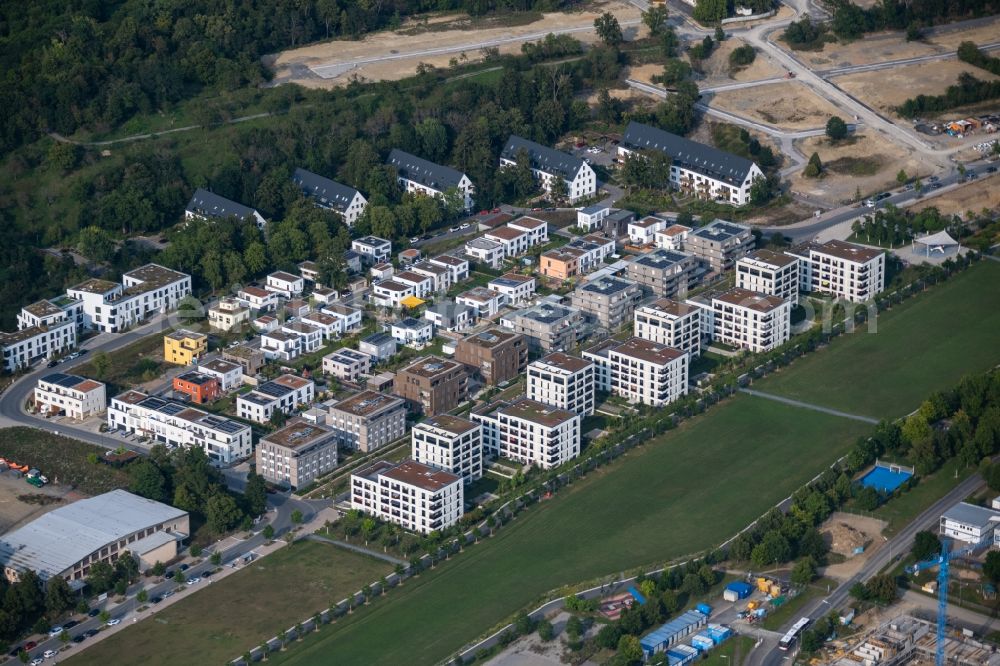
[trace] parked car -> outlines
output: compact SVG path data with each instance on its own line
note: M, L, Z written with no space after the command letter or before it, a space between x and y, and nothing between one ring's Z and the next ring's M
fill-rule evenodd
M22 650L31 652L30 651L37 647L37 642L33 641L28 641L22 646Z
M468 223L462 223L459 228L462 230L464 230L469 228L472 226Z
M162 597L158 595L153 597L149 600L151 604L155 605L156 604L160 603L162 601Z
M927 177L928 182L935 183L939 181L939 177L935 175Z
M118 618L113 618L109 620L108 620L106 624L110 627L117 626L122 621Z
M68 630L78 625L79 623L78 621L74 620L70 620L66 622L65 622L63 626L64 630Z
M182 563L179 567L180 571L186 571L190 568L188 564L186 563Z
M418 242L421 240L420 237L413 237L409 239L409 240L411 244L414 243Z
M202 578L210 578L213 574L214 573L212 570L208 570L204 572L201 575Z
M37 657L30 662L31 666L41 666L45 660L41 657Z
M98 634L98 630L94 629L92 629L85 631L83 635L89 638L90 638Z
M49 659L55 657L57 653L55 650L46 650L43 654L43 658L45 659Z
M80 634L75 637L72 639L74 643L79 644L85 641L87 637L85 633L84 634Z
M198 583L202 579L199 577L195 576L187 581L187 585L193 585Z
M89 351L87 350L88 349L82 348L78 350L77 355L77 356L81 356L86 354Z
M458 226L453 226L449 228L449 233L454 233L460 230Z
M986 172L989 173L995 173L999 170L997 166L990 166L986 168Z
M50 368L54 367L59 364L59 360L55 359L54 359L47 361L46 367Z
M97 616L101 613L101 609L97 608L93 608L89 610L87 615L92 618Z

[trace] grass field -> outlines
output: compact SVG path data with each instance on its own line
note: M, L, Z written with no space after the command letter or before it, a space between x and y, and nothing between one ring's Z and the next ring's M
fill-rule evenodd
M318 611L322 610L391 571L388 564L321 543L302 542L278 551L213 585L201 584L201 589L182 600L157 612L155 616L96 644L63 663L81 666L122 663L122 655L128 655L127 663L151 666L187 663L222 664Z
M754 385L761 390L849 412L878 418L897 417L911 412L933 391L955 385L963 375L988 369L1000 362L1000 345L996 344L1000 321L1000 263L983 261L962 274L879 315L877 333L869 334L866 327L853 334L836 340L826 349L797 361L790 367Z
M124 388L160 377L171 366L163 361L163 333L156 333L145 337L111 354L106 354L108 365L103 374L98 373L94 363L94 356L90 356L86 362L76 367L73 372L82 376L98 379L109 385L108 392L109 396Z
M832 590L838 586L835 580L821 579L815 582L765 617L762 623L763 628L777 631L785 624L798 615L801 608L809 602L825 595L828 589Z
M746 659L754 646L755 639L749 636L741 636L737 635L711 650L704 659L699 660L699 666L740 666Z
M333 654L339 663L390 664L436 663L523 605L560 586L674 558L723 541L809 478L849 447L854 438L869 429L865 424L741 395L702 418L582 480L545 503L524 513L486 544L472 548L456 560L407 583L372 608L341 621L316 639L309 639L283 655L271 656L270 662L301 665L326 664ZM767 479L766 493L761 491L759 479Z
M73 439L26 427L0 428L0 455L18 463L36 467L53 482L74 487L89 496L128 486L128 473L104 464L94 464L87 461L88 454L104 456L106 449Z

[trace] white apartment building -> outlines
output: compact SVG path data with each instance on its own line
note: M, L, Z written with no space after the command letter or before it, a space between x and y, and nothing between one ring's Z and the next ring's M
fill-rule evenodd
M502 265L505 255L505 246L501 243L497 241L484 238L475 238L465 243L465 253L476 261L484 264L494 269L499 269Z
M331 375L340 380L356 383L360 380L361 376L370 374L374 359L369 355L354 349L341 348L323 357L322 364L322 369L325 374Z
M527 368L527 381L526 398L584 416L593 415L595 407L595 391L594 362L557 351L543 357L529 364Z
M692 229L686 226L678 224L672 224L654 233L654 243L657 248L678 251L683 250L686 240Z
M208 309L207 313L210 327L220 331L227 332L240 327L250 321L250 309L234 298L223 298Z
M856 303L869 301L885 288L885 252L837 240L830 240L823 244L809 243L793 248L785 252L799 260L799 284L801 291L824 293Z
M526 465L537 465L544 469L555 467L579 455L581 442L581 415L525 398L511 404L502 403L496 410L491 412L493 405L472 412L471 418L483 425L483 441L488 453L513 460Z
M390 323L390 334L396 341L399 345L422 345L430 342L433 338L433 326L432 322L425 319L417 319L412 317L408 317L402 320Z
M701 321L702 309L698 307L666 298L661 298L639 308L634 312L634 333L637 337L686 352L694 359L700 356L702 337Z
M638 246L652 245L655 241L655 234L667 228L668 224L667 220L654 216L648 216L639 220L633 221L628 224L628 235L630 244Z
M520 155L527 153L532 174L538 181L544 191L551 192L554 179L561 178L565 183L569 201L574 202L592 195L596 193L597 183L596 175L592 168L582 159L517 136L512 134L501 153L500 162L501 167L516 165Z
M320 311L308 313L299 317L297 322L315 328L319 333L321 341L327 341L332 340L338 337L341 331L342 322L339 318L325 312Z
M677 188L707 199L738 206L750 203L750 191L754 181L765 176L759 167L752 161L635 121L629 123L619 147L619 156L624 158L647 151L661 151L671 159L670 182Z
M736 286L746 290L778 297L795 305L799 302L799 279L800 259L786 254L764 249L754 251L750 255L738 259L736 265Z
M294 298L302 295L305 286L303 277L298 276L282 271L277 271L266 276L265 289L266 290L279 295L287 299Z
M198 372L214 378L218 381L221 392L228 392L236 389L242 386L243 369L241 365L237 363L221 359L214 359L209 361L199 362L198 368Z
M17 316L17 329L22 330L35 327L55 327L67 321L73 322L80 328L83 324L83 305L81 301L62 295L52 299L44 299L23 307Z
M327 314L333 317L337 320L335 331L338 335L344 335L360 329L362 325L363 312L359 309L335 303L326 306L321 309L322 313Z
M528 232L514 228L508 225L491 230L484 234L483 238L500 244L503 248L504 256L510 258L518 256L527 252L530 247L530 236Z
M380 461L371 466L351 475L351 507L381 520L399 525L403 528L423 534L446 529L459 521L464 511L464 484L460 476L413 461L398 463Z
M34 392L35 407L41 412L57 413L64 411L66 416L81 420L104 411L107 404L105 384L82 377L60 373L52 373L39 379Z
M68 319L61 322L48 325L45 324L27 327L14 332L0 332L0 351L2 351L4 369L11 372L29 365L39 359L50 357L73 348L77 345L77 323Z
M392 280L395 282L408 286L412 288L414 296L421 299L425 299L431 297L434 292L435 280L429 276L408 270L396 273Z
M639 403L660 408L687 394L689 362L689 356L686 352L641 338L633 337L621 344L608 349L607 356L609 367L611 391L632 403Z
M514 273L505 273L499 277L495 278L488 283L488 288L502 295L506 303L519 304L529 301L534 297L536 288L536 277Z
M327 423L337 431L340 444L366 453L376 450L404 436L406 431L406 405L402 398L369 390L365 390L329 407Z
M352 240L351 249L361 256L363 263L370 265L378 264L384 262L388 262L391 256L391 241L375 236L370 235Z
M406 192L416 193L438 198L445 196L450 191L455 192L463 203L464 210L469 211L473 206L474 187L467 175L449 167L437 164L397 149L392 149L386 163L396 168L398 180Z
M67 290L67 297L83 302L83 324L89 328L111 333L121 332L141 322L151 315L175 309L183 298L191 294L191 276L155 264L149 264L123 274L121 285L98 279L88 280Z
M237 294L237 300L244 305L254 311L260 311L271 310L277 307L278 299L278 294L274 292L261 288L253 286L241 287Z
M470 306L475 312L477 317L481 318L486 317L491 317L497 314L506 302L506 297L503 293L484 287L475 287L456 296L455 300L457 304Z
M483 471L482 425L447 413L428 418L414 426L411 432L412 459L417 462L450 472L462 478L467 484L482 477Z
M237 414L241 418L260 423L268 423L276 409L287 415L292 413L297 407L311 404L315 398L315 385L313 381L289 374L284 374L274 379L262 384L252 391L237 397Z
M506 224L509 228L527 233L529 237L529 247L546 243L549 239L548 232L548 222L529 216L524 216Z
M430 259L429 263L447 268L451 272L450 284L456 284L469 278L469 263L466 259L449 255L441 255Z
M415 290L412 285L406 284L391 279L376 283L372 287L372 301L376 306L390 308L399 308L404 299L415 296Z
M735 288L712 298L712 340L754 352L766 352L778 347L789 339L791 303L774 296L764 295L738 288Z
M358 190L297 167L291 180L302 190L304 194L312 199L318 207L339 212L348 228L352 226L364 211L368 201Z
M595 228L600 228L604 219L610 212L610 208L604 205L594 204L577 210L577 219L576 226L582 230L588 232Z
M265 330L261 334L261 350L266 360L290 361L303 354L303 341L302 336L295 332L290 332L283 329L274 329L269 331Z
M410 266L409 271L418 274L428 277L432 280L431 291L437 293L446 292L452 285L452 271L447 267L427 261L421 261Z
M324 337L322 329L318 327L301 320L283 323L281 330L287 333L300 336L300 354L305 354L314 352L320 349L323 343Z
M109 430L125 433L133 433L169 447L177 446L201 448L214 464L227 465L250 456L252 452L252 432L250 426L234 420L207 413L183 404L149 396L139 391L132 390L112 398L107 410L107 423Z
M475 310L467 305L460 304L447 300L441 300L426 308L423 314L423 318L432 323L436 329L443 329L454 332L461 331L469 327L475 321Z

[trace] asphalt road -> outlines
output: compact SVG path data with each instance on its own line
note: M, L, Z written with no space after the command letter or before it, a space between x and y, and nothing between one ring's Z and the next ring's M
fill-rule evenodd
M872 555L857 574L839 586L823 599L817 600L806 606L799 615L791 619L783 630L785 630L799 618L805 616L814 620L844 605L848 601L850 588L857 583L866 581L889 564L891 558L904 554L909 551L916 533L931 526L936 526L943 511L952 505L968 496L982 484L982 479L976 474L959 484L946 495L932 505ZM747 666L779 666L789 654L778 649L776 641L766 640L748 656Z

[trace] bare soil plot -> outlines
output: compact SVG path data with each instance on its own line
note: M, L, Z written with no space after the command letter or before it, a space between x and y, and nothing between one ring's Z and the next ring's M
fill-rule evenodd
M47 485L39 489L30 485L21 478L16 478L9 472L5 472L0 475L0 533L6 533L19 527L49 511L81 497L67 486Z
M784 130L803 130L823 127L831 115L845 115L838 107L814 93L806 86L796 81L789 81L736 90L723 91L711 95L710 105L746 118L771 125Z
M574 12L541 14L538 20L514 25L474 22L466 15L437 16L424 23L422 19L408 20L399 30L374 33L358 41L336 40L314 44L266 57L265 61L274 71L277 82L296 82L308 87L328 88L347 84L353 75L372 80L396 80L413 75L421 62L438 67L447 67L452 58L461 59L463 53L469 61L482 60L481 46L494 41L522 37L498 46L501 53L518 53L522 42L536 40L548 31L581 29L572 36L584 42L597 41L592 28L595 18L606 11L613 13L622 25L626 38L634 38L638 32L647 30L638 26L640 12L636 7L621 0L594 3ZM313 69L321 66L334 66L323 71L328 78L322 78ZM409 55L413 56L367 62L374 59Z
M993 174L988 178L981 178L939 196L925 200L912 206L909 210L918 211L931 207L937 208L942 214L951 215L958 214L964 218L967 211L979 212L984 208L992 210L1000 208L1000 174Z
M755 60L748 67L731 69L729 59L733 50L745 44L744 40L737 38L728 38L716 47L709 58L701 62L701 68L705 78L698 81L699 87L708 87L736 81L740 82L755 81L772 78L784 75L785 71L767 55L758 50Z
M856 574L865 563L872 553L877 552L884 543L881 535L886 526L885 522L877 519L841 512L835 512L819 529L833 552L847 559L843 562L826 567L823 575L840 580L845 580ZM854 554L855 548L864 548L864 553Z
M896 177L901 168L912 177L922 177L930 174L929 166L911 150L892 141L877 132L869 130L855 136L855 140L833 144L824 136L811 137L796 141L795 146L807 159L814 151L818 154L824 166L824 176L817 179L804 177L800 171L790 178L793 191L825 201L831 205L854 198L858 188L863 195L897 186Z
M908 99L921 94L928 95L935 95L944 93L947 87L956 83L959 75L963 72L969 72L983 80L996 80L1000 78L986 71L956 60L946 60L928 62L885 70L857 73L834 77L834 83L864 102L884 112L894 114L893 109Z

